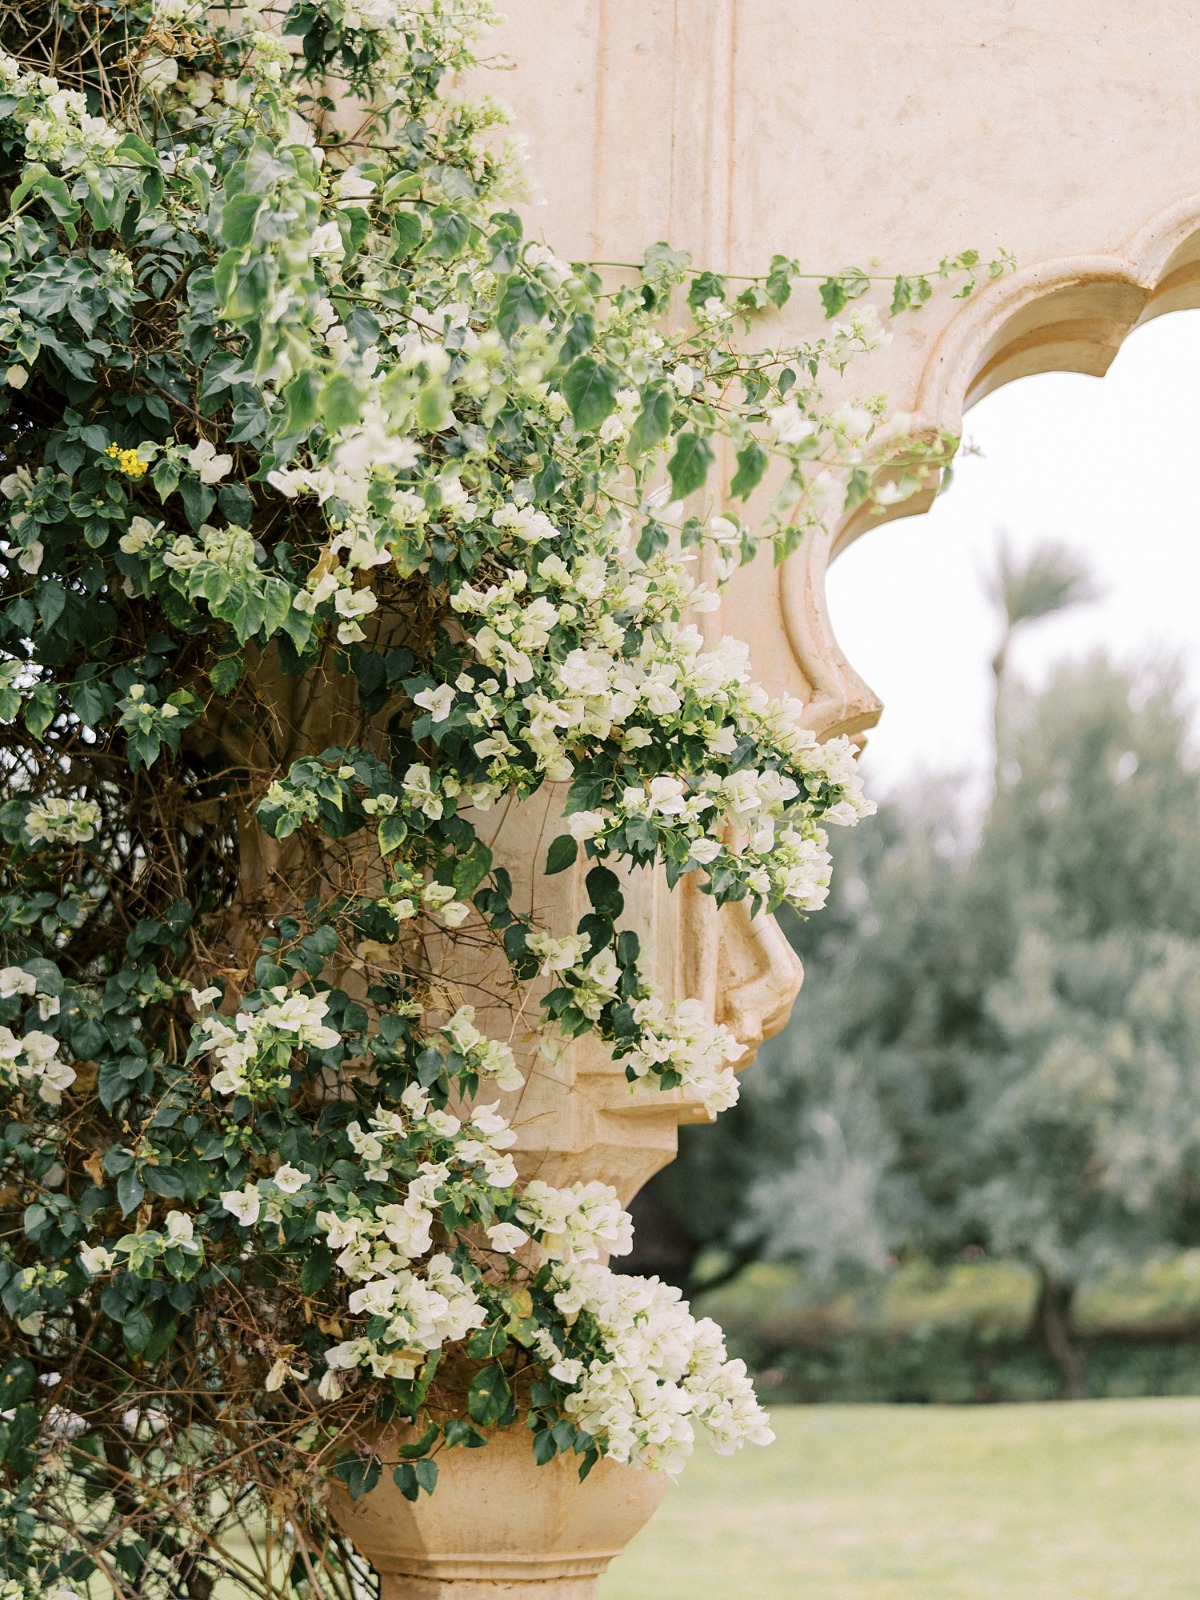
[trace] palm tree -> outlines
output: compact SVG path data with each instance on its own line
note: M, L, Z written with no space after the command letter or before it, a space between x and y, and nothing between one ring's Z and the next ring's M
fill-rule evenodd
M1099 598L1102 591L1096 583L1085 560L1069 547L1055 540L1044 540L1023 557L1012 551L1006 535L1002 535L995 571L987 578L987 594L1002 613L1002 635L991 665L995 681L993 722L995 781L999 789L1002 756L1003 706L1006 673L1011 645L1016 632L1027 624Z

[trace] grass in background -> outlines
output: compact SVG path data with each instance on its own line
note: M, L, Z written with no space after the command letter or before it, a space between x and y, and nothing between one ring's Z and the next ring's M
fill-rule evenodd
M601 1600L887 1600L1196 1600L1200 1593L1200 1399L1153 1399L959 1409L831 1406L775 1408L776 1446L747 1450L730 1461L699 1450L679 1485L670 1489L659 1514L601 1581Z

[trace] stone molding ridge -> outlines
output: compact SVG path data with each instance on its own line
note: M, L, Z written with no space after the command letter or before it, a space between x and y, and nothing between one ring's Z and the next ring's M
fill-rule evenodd
M931 441L943 433L961 434L965 410L988 393L1020 377L1060 370L1103 376L1126 338L1140 325L1170 311L1200 307L1200 194L1193 195L1157 214L1114 253L1080 253L1026 266L981 288L955 312L934 343L915 388L909 439ZM882 511L860 508L824 537L809 537L780 570L780 605L789 642L812 690L807 719L819 736L860 735L877 722L883 704L849 662L838 644L828 609L825 585L829 563L862 533L893 519L923 514L934 501L932 488Z

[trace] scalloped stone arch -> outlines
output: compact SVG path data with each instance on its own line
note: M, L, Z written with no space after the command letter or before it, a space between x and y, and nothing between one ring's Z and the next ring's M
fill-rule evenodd
M1074 255L1022 269L991 284L964 303L935 341L915 386L910 438L930 440L945 432L960 436L965 411L984 396L1018 378L1057 370L1103 377L1125 339L1135 328L1167 312L1200 307L1200 195L1192 196L1155 216L1119 254ZM811 725L823 736L863 733L877 722L883 704L842 653L828 612L825 583L829 563L861 534L890 520L925 513L935 497L930 489L882 512L856 511L822 540L810 539L780 571L780 603L789 644L813 692L808 706Z

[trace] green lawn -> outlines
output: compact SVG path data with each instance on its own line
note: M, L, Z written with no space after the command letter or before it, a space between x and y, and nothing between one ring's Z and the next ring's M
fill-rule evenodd
M1200 1397L959 1408L866 1406L776 1407L772 1416L778 1442L768 1450L751 1448L729 1461L701 1449L652 1522L601 1582L601 1600L1200 1600Z

